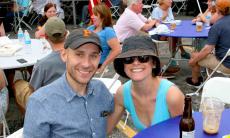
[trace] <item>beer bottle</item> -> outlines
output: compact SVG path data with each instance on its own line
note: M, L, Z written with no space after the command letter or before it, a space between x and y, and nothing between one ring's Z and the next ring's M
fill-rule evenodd
M185 103L183 115L180 121L180 127L179 125L180 133L180 138L194 138L195 136L195 124L194 120L192 116L192 103L191 98L190 96L186 96L185 99Z

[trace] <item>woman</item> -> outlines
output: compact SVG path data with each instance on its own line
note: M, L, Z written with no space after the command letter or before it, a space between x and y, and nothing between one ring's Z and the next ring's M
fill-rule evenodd
M183 106L184 96L180 90L171 82L165 79L158 77L158 75L160 72L160 61L158 57L157 58L156 46L149 37L145 36L132 36L124 41L123 45L122 52L114 61L114 67L117 73L121 76L131 80L121 86L117 91L115 95L115 108L113 113L109 116L108 125L108 133L110 133L122 116L125 110L125 109L129 111L133 121L135 127L140 131L145 128L163 121L172 117L174 117L183 113Z
M111 26L112 26L112 19L110 10L104 3L97 5L93 8L93 15L94 13L93 20L93 25L89 27L88 26L88 30L92 31L98 34L98 35L100 39L103 52L102 52L99 66L98 71L99 73L103 72L103 71L107 65L113 61L117 55L121 52L121 48L118 40L116 36L115 32Z
M198 21L200 21L206 23L207 22L206 17L206 16L211 16L216 12L215 5L215 1L213 0L208 0L207 2L208 6L207 10L202 14L202 13L197 16L197 17L192 20L193 24L194 23ZM210 18L212 17L208 17Z
M35 33L35 37L38 38L44 37L45 32L44 29L44 25L48 19L49 18L55 16L57 16L56 4L51 3L47 3L44 8L44 16L42 16L38 23L37 31Z
M174 16L173 15L171 5L172 7L172 0L157 0L157 1L159 5L159 6L154 9L151 16L153 18L151 19L156 19L160 21L161 22L169 22L174 20ZM182 57L186 59L190 59L190 54L185 51L182 46L180 46L181 56ZM172 52L175 52L176 50L176 44L178 41L178 39L177 38L173 38L171 39L172 43ZM160 38L160 40L164 40L167 38Z
M5 115L7 111L8 107L9 100L8 93L8 89L6 87L6 82L4 73L0 68L0 136L1 134L3 129L1 128L3 127L2 123L1 123L3 119L3 115Z

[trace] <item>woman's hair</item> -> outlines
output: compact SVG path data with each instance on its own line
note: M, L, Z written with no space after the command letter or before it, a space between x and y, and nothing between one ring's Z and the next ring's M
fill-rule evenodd
M99 15L102 20L102 27L104 30L104 27L110 26L111 28L112 24L112 19L111 12L109 8L110 7L108 7L103 3L101 4L96 5L93 9L93 14L95 15Z
M44 13L46 13L50 8L54 7L56 10L56 4L52 3L47 3L44 7ZM48 17L44 14L38 22L39 22L39 26L43 26L48 19Z
M56 10L56 4L52 3L47 3L44 8L44 12L47 12L50 8L54 7Z
M161 5L164 3L164 0L157 0L157 2L160 6Z
M225 16L230 14L230 0L217 0L216 3L216 7L219 11L221 14Z

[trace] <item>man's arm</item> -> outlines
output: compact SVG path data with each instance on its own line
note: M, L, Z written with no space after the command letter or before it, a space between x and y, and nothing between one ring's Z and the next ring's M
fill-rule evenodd
M215 46L214 45L210 45L206 44L204 48L202 48L202 50L200 52L196 53L196 52L192 54L192 56L190 60L189 61L190 66L191 65L195 65L196 63L204 58L213 51Z
M29 84L30 82L30 84L34 89L35 90L36 90L41 87L42 87L44 76L43 78L44 73L42 68L40 67L38 63L36 64L35 65L32 72L31 78Z
M146 32L152 28L155 27L153 26L157 24L157 21L155 20L150 20L148 21L147 21L143 27L140 29L145 32Z

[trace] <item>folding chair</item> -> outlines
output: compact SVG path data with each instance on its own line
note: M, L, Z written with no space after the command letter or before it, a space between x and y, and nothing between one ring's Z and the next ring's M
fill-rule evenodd
M230 88L230 78L222 77L214 77L210 79L204 84L204 85L201 98L201 102L204 98L205 97L214 97L219 99L223 102L227 104L230 104L230 92L228 91Z
M151 2L149 5L149 0L145 0L144 2L143 0L143 12L147 12L144 14L147 18L152 15L151 14L151 13L154 8L158 6L158 3L157 5L155 0L151 0Z
M185 10L187 6L187 0L173 0L174 4L172 8L173 9L175 9L176 7L177 13L175 14L179 14L182 9ZM182 5L179 5L180 4Z
M31 0L28 0L28 3L27 3L21 7L18 5L18 0L15 0L16 11L14 13L14 31L17 32L18 28L21 28L21 24L24 24L28 29L32 30L31 26L27 23L26 23L24 19L27 15L28 16L31 3L32 3ZM20 12L22 12L22 16L20 16ZM18 9L23 9L21 10ZM25 2L24 0L23 2ZM29 5L26 5L27 4Z
M110 8L112 16L113 17L117 19L120 17L119 10L119 5L115 5L110 1L112 0L108 0L109 4L110 2L111 7Z
M23 138L23 128L22 128L18 130L12 134L7 137L8 138Z
M223 73L222 74L229 77L230 75L230 74L228 74L218 71L218 69L225 59L229 56L230 56L230 49L229 49L223 58L219 63L213 70L210 74L208 73L206 74L208 75L206 79L199 87L196 92L188 94L189 95L199 95L199 92L201 89L205 84L212 76L215 72ZM208 69L206 69L207 71L208 72Z

